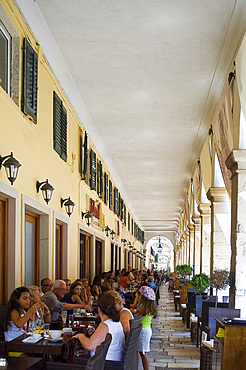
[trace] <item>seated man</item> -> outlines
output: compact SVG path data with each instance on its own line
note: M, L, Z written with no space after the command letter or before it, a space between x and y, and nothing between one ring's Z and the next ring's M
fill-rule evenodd
M51 313L51 319L52 321L57 320L58 316L62 309L65 310L70 310L76 308L86 308L86 306L84 303L80 304L76 303L76 304L67 303L59 301L59 299L63 298L66 292L66 283L62 280L56 280L53 285L53 289L47 292L41 297L41 301L45 303L49 308Z
M47 292L51 290L53 286L52 281L48 278L43 278L41 281L41 289L40 293L42 297L46 292Z

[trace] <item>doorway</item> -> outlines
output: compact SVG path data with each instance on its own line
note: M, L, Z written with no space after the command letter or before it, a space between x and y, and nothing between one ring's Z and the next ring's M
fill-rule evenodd
M39 216L29 211L25 213L25 285L31 285L33 284L39 286L39 268L40 264L39 251Z
M89 234L80 232L80 258L79 277L82 278L88 278L88 280L90 280L90 276L91 256L91 237Z
M56 220L56 230L55 249L55 279L62 279L63 277L63 273L62 269L63 263L63 250L62 246L63 236L63 225L61 221Z
M3 305L7 302L8 298L7 294L8 270L8 240L7 236L8 224L8 199L4 198L5 197L0 196L0 305Z
M95 275L97 276L101 276L102 272L102 242L96 239L95 252Z

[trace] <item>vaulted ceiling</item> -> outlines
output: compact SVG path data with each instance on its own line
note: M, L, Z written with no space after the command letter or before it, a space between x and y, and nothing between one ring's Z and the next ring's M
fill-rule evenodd
M246 0L216 0L197 1L191 0L41 0L14 0L43 49L52 69L68 97L75 111L109 170L124 199L138 222L146 231L158 235L163 235L167 232L176 232L179 215L196 160L206 135L214 108L245 31L246 23Z

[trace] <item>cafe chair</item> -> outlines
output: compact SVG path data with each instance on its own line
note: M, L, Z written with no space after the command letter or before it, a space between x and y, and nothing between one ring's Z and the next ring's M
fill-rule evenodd
M50 361L46 362L46 370L102 370L102 364L104 360L103 356L105 355L101 346L97 346L96 350L95 355L88 359L88 360L85 364L85 365L81 364L67 363L56 362L52 362Z
M137 327L130 329L130 330L126 338L126 340L122 353L121 361L117 361L105 360L105 363L104 370L136 370L138 367L138 358L137 360L138 352L138 342L140 333L142 328L142 324L140 322Z
M103 369L108 349L112 339L112 337L110 333L107 333L107 334L104 341L98 347L102 348L102 357L99 362L100 366L98 369ZM86 366L86 365L91 358L90 359L86 359L81 357L73 357L72 359L72 363L75 364L80 364L84 366ZM96 368L92 368L89 369L97 369L97 366Z
M130 325L130 330L133 329L134 329L140 325L141 323L142 325L142 317L140 318L135 318L129 321Z

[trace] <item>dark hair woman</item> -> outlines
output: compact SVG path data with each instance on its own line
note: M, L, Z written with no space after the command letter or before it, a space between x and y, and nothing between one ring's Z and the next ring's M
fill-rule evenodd
M27 328L27 324L28 320L32 318L35 311L41 309L41 303L36 303L29 309L30 303L30 293L27 287L22 286L15 289L12 293L6 306L6 313L4 325L4 332L6 341L10 341L16 338L26 332Z
M83 305L84 309L89 312L91 311L90 306L86 305L87 304L83 302L80 297L81 291L81 282L77 281L73 283L72 283L70 287L70 292L66 294L65 295L61 300L63 302L74 304L79 304ZM68 310L68 315L73 313L73 310Z
M125 339L123 328L120 322L120 313L116 309L114 297L108 294L101 294L98 299L98 312L101 319L101 324L97 328L92 336L88 338L83 334L78 334L74 336L79 339L83 347L88 350L93 351L104 341L107 333L109 333L113 336L107 353L106 360L119 361L121 360L121 355L123 346Z
M91 288L91 292L94 297L94 298L98 298L98 297L101 293L101 280L100 276L95 276L93 280L93 282Z

